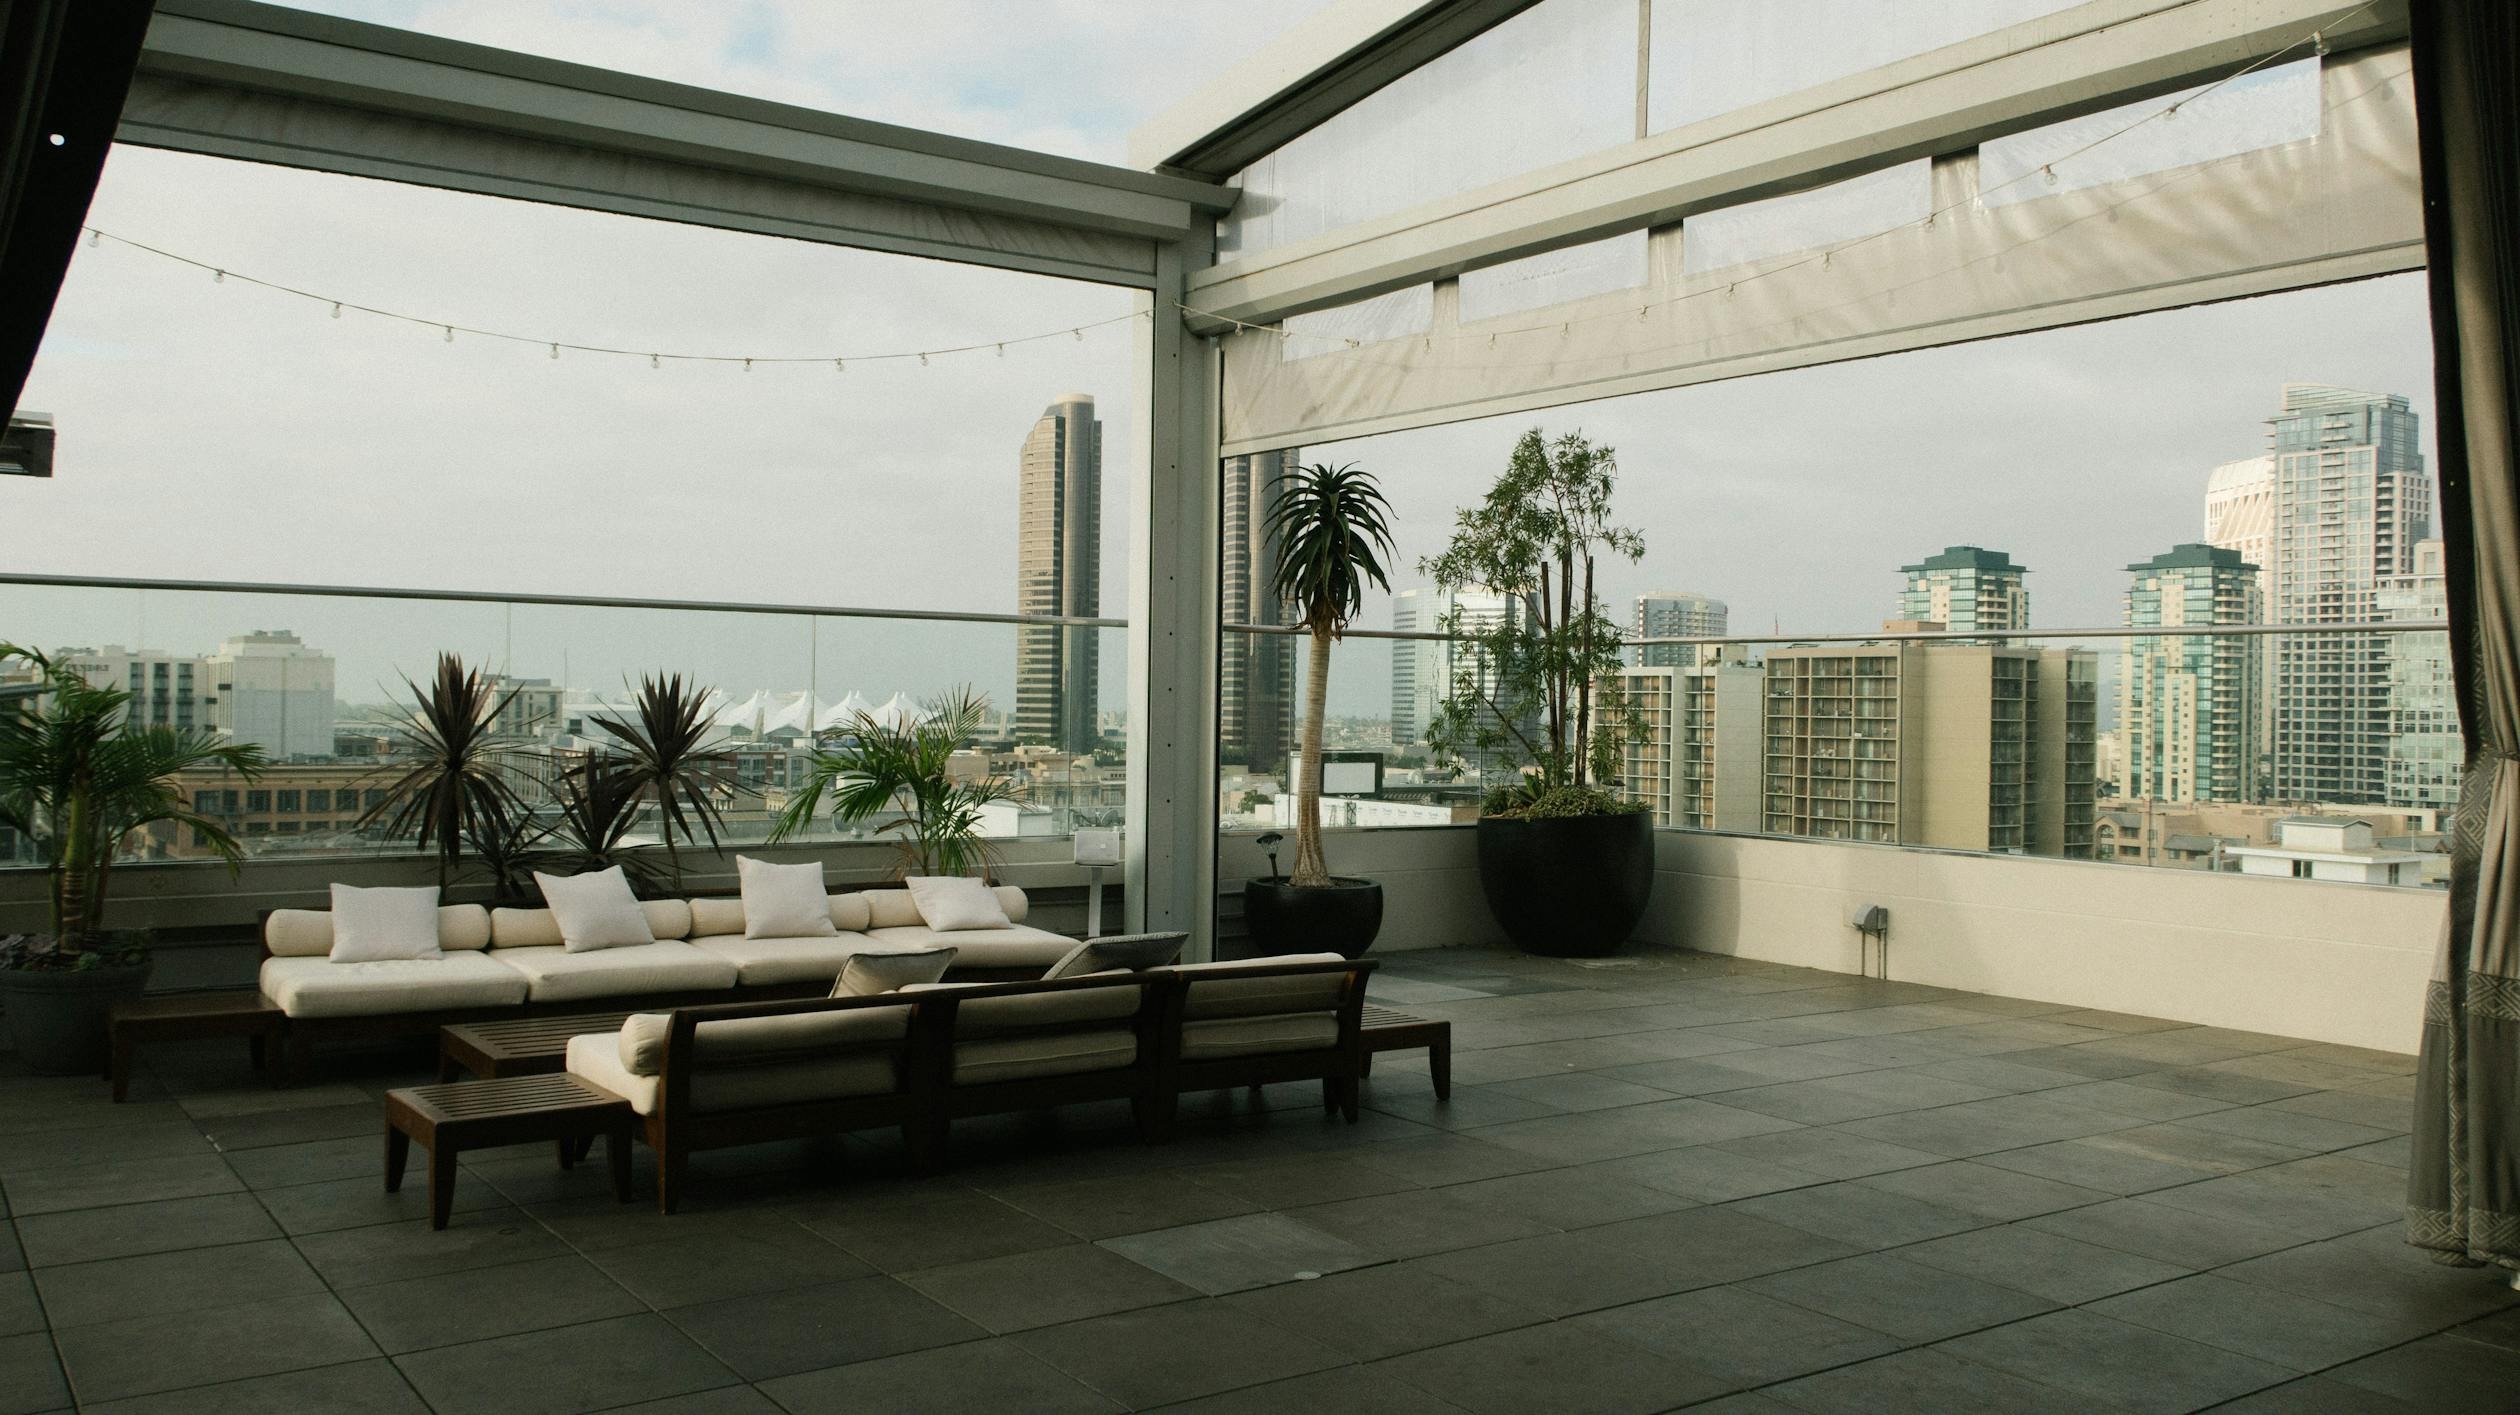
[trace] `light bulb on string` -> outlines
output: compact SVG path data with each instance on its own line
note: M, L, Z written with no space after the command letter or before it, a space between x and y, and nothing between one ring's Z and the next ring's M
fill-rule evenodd
M845 373L845 359L841 358L835 358L834 361L835 372L841 373Z
M451 344L454 342L454 331L451 325L444 327L444 342Z
M100 246L103 233L99 230L91 228L87 244L92 249Z
M549 358L556 362L560 357L560 349L558 344L555 342L549 346Z
M2314 31L2312 37L2314 52L2320 58L2328 57L2329 48L2322 31Z
M2051 188L2059 186L2059 179L2052 164L2044 164L2041 169L2045 184Z
M330 309L330 318L334 320L342 319L343 307L340 302L333 302Z
M661 364L660 357L656 354L652 353L650 357L651 369L657 369L661 368Z
M1005 352L1005 344L1002 342L996 344L995 349L996 357L1003 359Z
M929 366L929 359L927 353L921 352L918 356L920 366L925 367Z
M214 270L214 283L224 283L225 272L222 268L221 270Z
M748 373L752 371L753 361L750 357L742 359L742 371Z

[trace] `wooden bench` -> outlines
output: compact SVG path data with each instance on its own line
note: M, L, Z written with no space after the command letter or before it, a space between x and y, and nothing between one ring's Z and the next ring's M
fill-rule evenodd
M113 1102L120 1103L127 1099L131 1065L139 1045L148 1042L226 1037L247 1037L253 1066L269 1073L274 1045L282 1034L283 1014L257 992L216 992L151 996L115 1002L109 1011L109 1063L104 1077L111 1083Z
M1425 1048L1429 1055L1429 1071L1438 1100L1448 1099L1450 1086L1450 1021L1422 1018L1370 1003L1364 1005L1361 1028L1365 1056L1362 1074L1369 1076L1372 1056L1375 1052Z
M571 1167L581 1152L578 1141L603 1136L615 1199L628 1202L632 1109L623 1098L566 1074L517 1076L391 1090L386 1097L385 1190L399 1192L413 1141L429 1150L429 1204L432 1229L444 1229L449 1221L458 1155L464 1150L543 1141L554 1142L561 1167Z
M619 1032L630 1012L608 1012L569 1015L530 1016L452 1024L440 1028L439 1081L449 1083L465 1072L483 1079L562 1072L568 1038L584 1033Z

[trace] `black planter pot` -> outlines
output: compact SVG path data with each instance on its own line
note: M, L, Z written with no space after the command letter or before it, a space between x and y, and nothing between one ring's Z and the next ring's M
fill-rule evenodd
M5 1011L6 1027L21 1062L33 1071L48 1075L103 1074L108 1053L107 1016L113 1002L141 996L153 964L145 959L137 963L78 971L41 971L0 969L0 1011Z
M1479 819L1477 845L1481 884L1492 913L1516 946L1533 953L1555 956L1594 957L1615 953L1633 932L1649 900L1654 876L1654 845L1650 812L1543 819Z
M1378 881L1336 876L1328 887L1295 887L1282 876L1248 879L1244 891L1244 913L1247 929L1247 951L1256 956L1334 951L1351 960L1364 954L1377 936L1383 914L1383 891Z

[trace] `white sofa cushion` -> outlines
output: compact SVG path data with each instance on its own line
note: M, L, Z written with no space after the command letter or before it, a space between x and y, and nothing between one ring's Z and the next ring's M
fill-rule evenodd
M689 901L681 899L642 900L640 907L647 920L653 938L660 940L676 940L688 937L692 932L692 915Z
M308 1018L384 1015L465 1008L513 1006L526 1002L530 982L523 973L480 951L460 951L435 959L333 964L328 957L293 956L267 958L260 967L260 991L291 1018Z
M910 1008L879 1007L796 1013L699 1022L693 1038L701 1065L712 1066L809 1051L831 1051L899 1043L906 1037ZM669 1013L643 1013L629 1016L618 1034L618 1053L623 1066L637 1076L654 1076L660 1072L671 1021Z
M1125 1020L1134 1017L1144 1000L1144 989L1131 984L963 998L955 1013L957 1038L990 1037L1054 1027ZM991 985L963 983L908 984L899 990L906 995L939 990L961 990Z
M700 1070L694 1074L689 1094L694 1111L731 1110L820 1099L883 1094L899 1088L899 1067L888 1050L833 1054L790 1062ZM635 1075L622 1065L615 1033L598 1033L569 1038L564 1056L567 1072L624 1098L639 1115L654 1114L661 1098L661 1077Z
M1044 981L1115 970L1140 971L1174 962L1188 938L1186 931L1129 935L1112 935L1082 942L1043 974Z
M819 861L794 864L779 864L739 855L737 860L745 936L754 938L827 936L837 931L831 917L830 898L824 882L823 866Z
M1182 1013L1191 1020L1335 1010L1349 974L1337 971L1243 978L1236 976L1284 964L1346 961L1337 953L1322 953L1181 965L1164 970L1182 975L1190 982Z
M938 982L952 965L958 950L947 946L917 950L868 950L854 954L847 960L833 986L832 997L863 996L896 991L907 985Z
M1138 1049L1136 1035L1128 1029L1097 1029L1092 1031L991 1037L956 1042L952 1075L955 1084L978 1084L1126 1068L1136 1063Z
M692 919L690 937L741 936L746 932L742 900L719 897L704 897L687 900Z
M437 886L363 888L334 883L330 889L333 940L326 957L337 963L438 959L444 955L438 940L437 911L441 892Z
M663 941L578 952L558 947L501 948L489 956L522 974L530 985L529 996L534 1002L563 1001L646 994L695 993L735 987L738 973L736 964L685 941Z
M739 933L695 936L689 944L736 965L740 984L758 986L813 983L827 987L838 975L852 953L869 949L885 949L892 946L873 943L863 934L843 932L827 936L796 938L748 938Z
M868 921L859 927L869 930L892 927L924 927L926 922L907 888L861 890L854 896L863 901L869 911ZM1011 924L1023 924L1028 911L1028 900L1021 888L1000 885L990 887L990 891Z
M977 878L960 876L912 876L902 881L923 923L938 933L1006 928L1012 924L987 883Z
M1179 1055L1186 1061L1323 1049L1337 1042L1338 1029L1336 1013L1324 1011L1184 1021Z
M1076 947L1077 939L1021 925L996 930L938 932L916 924L896 927L876 927L867 931L867 937L878 944L899 948L921 948L948 944L959 948L958 968L1046 968L1058 962Z
M283 909L271 911L264 924L264 948L273 957L328 957L334 941L333 918L328 911ZM474 951L486 947L491 939L489 912L479 904L440 905L437 912L438 942L441 951Z
M655 937L620 865L608 869L568 876L549 875L538 871L533 874L562 936L562 947L573 953L654 943Z

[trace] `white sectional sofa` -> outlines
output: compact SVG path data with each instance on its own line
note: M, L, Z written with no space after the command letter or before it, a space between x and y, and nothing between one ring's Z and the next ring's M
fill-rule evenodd
M432 1031L445 1022L479 1020L507 1013L666 1007L750 998L810 997L828 993L849 956L862 952L896 952L948 943L959 949L953 977L985 980L1035 977L1076 945L1075 939L1025 925L1028 902L1021 889L1001 885L992 890L1011 923L1003 928L930 931L904 888L831 893L832 935L747 938L742 901L734 898L665 899L641 903L654 943L569 952L550 909L452 905L439 908L440 959L334 963L331 914L317 910L274 910L264 920L260 990L287 1017L291 1065L301 1070L314 1042L325 1036Z

